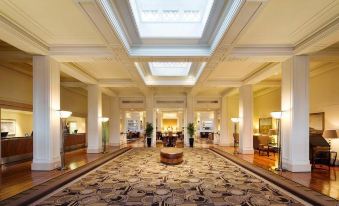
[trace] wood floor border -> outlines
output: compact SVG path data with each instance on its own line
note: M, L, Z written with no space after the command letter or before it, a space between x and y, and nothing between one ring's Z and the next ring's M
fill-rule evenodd
M126 147L113 152L106 155L85 165L75 169L67 172L63 174L31 188L18 194L4 200L0 202L0 205L7 205L16 206L29 205L56 190L68 183L85 174L103 164L124 153L133 148L129 147Z
M252 164L227 152L221 150L217 148L208 148L211 150L224 157L246 169L267 180L289 192L306 201L314 205L335 206L339 205L339 201L336 200L330 197L313 190L298 183L292 181L286 178L274 173L260 167Z

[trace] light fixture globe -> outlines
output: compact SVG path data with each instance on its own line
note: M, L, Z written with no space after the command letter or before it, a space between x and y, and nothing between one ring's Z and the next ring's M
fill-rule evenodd
M281 119L282 115L282 112L280 111L274 111L276 112L272 112L270 113L273 118L277 119Z
M72 114L72 112L71 111L67 111L59 110L58 113L59 111L59 115L61 119L65 119L71 116Z
M108 122L109 120L109 118L107 117L101 117L98 119L102 122Z
M238 123L240 120L240 118L238 117L235 117L231 118L231 121L234 123Z

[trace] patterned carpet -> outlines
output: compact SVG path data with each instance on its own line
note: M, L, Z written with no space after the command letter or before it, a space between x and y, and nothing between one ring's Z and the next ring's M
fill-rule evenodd
M159 149L136 148L116 158L88 174L80 178L59 191L39 202L37 205L165 205L257 205L304 205L292 197L273 186L252 175L247 171L238 167L224 158L219 156L211 151L206 149L184 149L184 163L174 166L168 166L159 162Z

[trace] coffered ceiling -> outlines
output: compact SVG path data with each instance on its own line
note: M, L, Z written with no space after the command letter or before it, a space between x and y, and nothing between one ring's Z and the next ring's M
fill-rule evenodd
M126 96L141 96L150 92L169 95L184 95L190 93L201 96L220 96L235 88L245 84L256 84L259 90L279 86L279 63L296 54L311 56L311 68L331 68L339 62L339 0L222 0L198 1L202 3L211 3L210 14L206 15L205 7L187 3L178 8L178 0L173 1L173 5L166 0L166 7L163 0L154 0L153 4L143 0L128 1L124 0L1 0L0 4L0 39L6 43L0 44L0 56L1 64L24 70L31 65L32 55L50 55L62 64L61 68L63 85L71 87L83 87L87 84L98 84L106 90L107 94ZM173 62L182 63L192 63L189 72L184 75L175 75L172 71L162 75L152 73L149 66L150 61L162 65ZM201 34L196 33L183 38L184 32L182 27L174 24L184 20L198 24L204 23L205 16L206 23ZM157 35L149 36L141 33L139 22L157 24L164 28L169 27L182 28L167 34L165 29L156 29ZM132 8L145 2L136 13ZM136 14L140 19L136 19Z

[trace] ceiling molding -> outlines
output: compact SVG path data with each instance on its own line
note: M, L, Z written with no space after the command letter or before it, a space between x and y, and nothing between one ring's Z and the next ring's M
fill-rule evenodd
M334 19L333 19L324 26L303 40L294 47L294 53L297 55L308 54L316 52L326 48L327 47L335 43L339 40L339 18L338 16Z
M253 46L245 46L241 45L243 46L233 48L230 53L228 57L229 58L241 58L245 57L258 60L265 61L270 60L272 63L272 60L277 61L285 61L285 60L293 55L293 47L288 47L284 46L284 47L277 45L271 45L259 46L261 45Z
M112 50L103 45L88 45L70 46L66 46L62 45L64 46L51 46L48 54L58 61L61 62L65 62L86 61L94 61L95 58L105 58L112 57L113 53Z
M100 88L102 92L103 93L108 96L113 97L117 97L118 95L113 91L109 88L103 87Z
M87 87L87 85L81 82L60 82L61 86L71 88L82 88L86 89Z
M101 87L137 87L137 84L131 80L129 79L100 79L99 78L98 83L100 86Z
M95 78L86 73L77 66L71 63L64 63L62 64L61 65L61 71L74 78L86 84L97 84L98 82Z
M256 72L252 75L244 80L243 83L244 85L251 84L256 84L273 75L281 73L281 65L278 63L269 63L269 64L260 70Z
M232 80L209 80L205 82L204 85L210 87L239 87L243 85L243 82L242 81Z
M45 55L47 54L49 49L47 44L43 42L36 37L35 37L23 29L23 27L14 23L8 18L7 18L2 14L0 14L0 39L17 48L28 53L33 54L41 55Z
M277 80L265 80L267 81L262 81L256 84L255 86L270 87L281 87L281 81Z
M223 92L221 94L222 97L227 96L231 96L235 95L239 93L239 89L237 88L229 88L227 89Z
M272 88L266 88L259 91L253 93L253 97L255 98L266 95L275 91L281 88L279 87L274 87Z
M310 77L312 78L328 72L334 69L339 69L339 65L337 63L329 62L331 63L327 63L323 65L321 65L318 67L314 69L310 72Z

